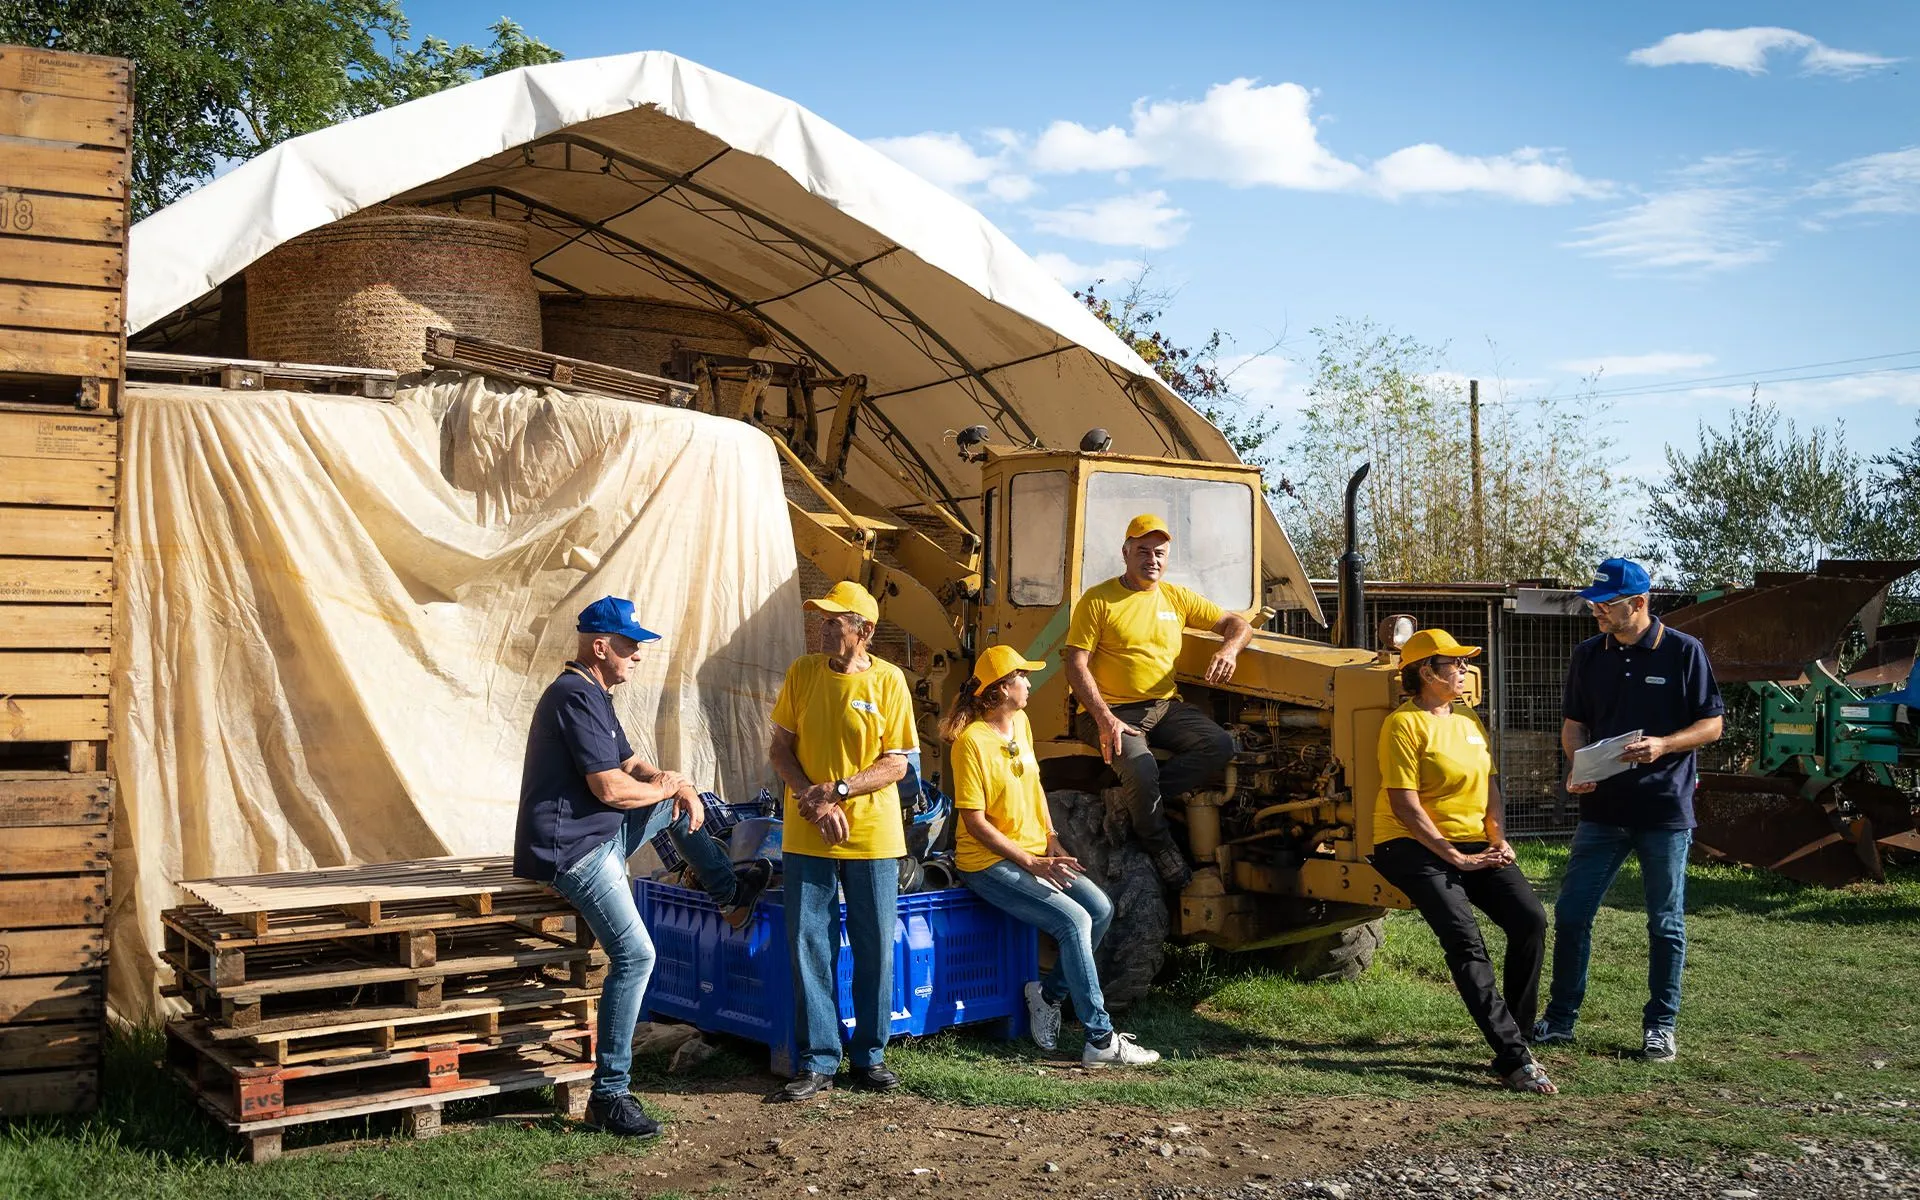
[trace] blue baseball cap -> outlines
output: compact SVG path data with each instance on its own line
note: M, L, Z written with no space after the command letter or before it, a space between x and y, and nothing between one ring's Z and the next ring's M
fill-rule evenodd
M646 643L660 640L660 635L642 627L635 618L633 604L628 600L608 595L592 603L579 614L577 629L583 633L606 633L624 636L638 643Z
M1624 597L1646 594L1651 590L1650 576L1644 567L1634 561L1622 558L1610 558L1598 565L1592 584L1578 593L1584 600L1597 603L1609 602Z

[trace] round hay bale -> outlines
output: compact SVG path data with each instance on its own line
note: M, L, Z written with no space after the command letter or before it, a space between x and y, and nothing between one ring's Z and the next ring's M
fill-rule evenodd
M296 237L275 249L246 270L248 354L259 359L395 369L403 373L422 371L426 330L437 327L529 348L542 348L539 298L529 266L527 234L515 225L419 212L386 211L354 216Z
M668 375L675 349L743 357L771 341L763 327L748 316L638 298L549 295L542 300L542 326L548 352L652 375Z

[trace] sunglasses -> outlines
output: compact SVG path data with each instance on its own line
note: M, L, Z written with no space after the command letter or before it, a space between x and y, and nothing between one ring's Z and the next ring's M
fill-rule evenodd
M1622 604L1630 604L1633 597L1623 597L1607 602L1587 602L1587 607L1591 615L1597 616L1605 613Z
M1025 769L1025 757L1017 741L1008 738L1004 747L1009 759L1009 768L1012 774L1017 777L1023 777Z
M1426 660L1432 669L1437 672L1449 671L1457 667L1466 667L1468 659L1439 656L1435 656Z

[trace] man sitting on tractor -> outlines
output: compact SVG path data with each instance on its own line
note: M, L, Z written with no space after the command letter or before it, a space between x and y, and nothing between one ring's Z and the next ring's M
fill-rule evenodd
M1170 833L1162 797L1190 793L1214 777L1235 753L1231 736L1198 707L1179 699L1174 670L1186 627L1212 630L1225 640L1206 667L1205 682L1216 686L1232 679L1238 655L1253 637L1250 623L1189 589L1164 581L1172 537L1166 522L1154 514L1140 514L1129 523L1123 545L1124 574L1089 588L1074 605L1063 656L1068 682L1081 708L1075 731L1089 744L1097 745L1120 779L1136 836L1143 842L1163 883L1181 889L1192 877L1186 858ZM1154 749L1170 752L1165 763L1155 761Z

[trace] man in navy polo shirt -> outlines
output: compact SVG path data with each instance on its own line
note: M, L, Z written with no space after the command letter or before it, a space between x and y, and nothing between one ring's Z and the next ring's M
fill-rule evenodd
M629 855L662 830L667 831L701 884L736 929L742 926L770 877L771 865L759 860L736 874L725 849L701 828L705 813L693 784L680 774L655 767L634 752L614 710L610 688L629 679L642 644L659 638L638 624L629 600L605 596L579 614L577 653L538 701L529 735L515 838L514 873L549 884L576 908L610 960L599 1009L597 1062L588 1101L588 1121L609 1133L647 1138L660 1130L629 1092L632 1038L655 957L653 944L639 917L626 867Z
M1592 923L1605 894L1629 853L1637 857L1642 875L1650 944L1649 999L1643 1011L1643 1059L1669 1062L1677 1056L1675 1032L1685 954L1684 901L1686 863L1694 826L1695 750L1721 738L1724 706L1700 641L1666 626L1649 612L1650 578L1641 564L1618 558L1601 563L1592 585L1580 592L1601 631L1574 650L1564 686L1562 744L1567 757L1593 742L1639 730L1642 736L1626 745L1621 760L1633 766L1598 783L1567 784L1569 792L1580 796L1580 817L1555 912L1556 938L1549 1005L1532 1033L1535 1044L1569 1043L1586 989Z

